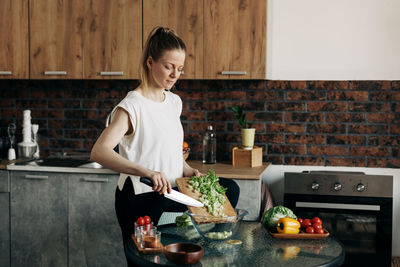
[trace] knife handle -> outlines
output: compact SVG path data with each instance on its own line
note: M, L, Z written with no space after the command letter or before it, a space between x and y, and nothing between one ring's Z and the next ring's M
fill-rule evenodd
M151 187L153 187L153 183L151 179L147 177L140 177L140 182L141 182Z

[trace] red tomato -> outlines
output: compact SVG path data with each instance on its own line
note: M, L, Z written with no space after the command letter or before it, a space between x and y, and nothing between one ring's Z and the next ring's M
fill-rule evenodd
M306 228L312 225L311 220L309 219L304 219L301 225L302 228Z
M300 226L303 222L303 219L302 218L298 218L297 220L300 224Z
M316 234L324 234L324 232L323 228L316 228L315 231Z
M145 224L144 227L146 231L150 231L152 226L151 224Z
M319 217L315 217L311 220L312 224L321 224L322 226L322 222L320 218Z
M143 217L139 217L136 222L138 226L142 226L145 225L145 221Z
M322 229L322 224L317 223L313 223L312 226L314 229Z
M145 221L145 224L150 224L151 222L151 218L150 217L146 215L146 216L143 217Z
M309 226L306 228L306 233L313 234L315 230L314 229L313 227Z

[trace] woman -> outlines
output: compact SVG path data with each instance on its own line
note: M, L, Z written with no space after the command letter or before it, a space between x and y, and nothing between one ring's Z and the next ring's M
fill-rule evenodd
M182 102L179 96L169 91L174 85L180 76L184 66L186 47L183 41L169 28L157 27L149 34L141 59L141 84L134 90L129 92L125 98L114 108L111 114L111 122L98 139L91 152L91 159L112 170L120 172L115 201L116 212L123 236L124 242L134 233L134 223L138 217L149 215L156 225L163 211L172 211L181 212L187 210L186 206L172 201L163 197L162 193L167 189L168 193L175 184L175 179L181 177L199 176L201 173L187 164L183 158L182 146L184 134L180 118L182 108ZM233 180L221 179L220 184L228 188L227 195L234 207L237 203L239 188ZM139 177L149 177L155 185L151 188L140 182ZM112 149L119 144L119 154Z

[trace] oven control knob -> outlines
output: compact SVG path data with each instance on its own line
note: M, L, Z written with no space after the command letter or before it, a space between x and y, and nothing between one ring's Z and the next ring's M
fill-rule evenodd
M317 191L318 190L320 186L318 182L314 182L311 184L311 188L313 191Z
M336 182L333 186L333 189L336 191L340 191L342 188L342 184L337 182L337 184Z
M364 184L360 183L358 185L357 183L356 190L359 192L363 192L366 188Z

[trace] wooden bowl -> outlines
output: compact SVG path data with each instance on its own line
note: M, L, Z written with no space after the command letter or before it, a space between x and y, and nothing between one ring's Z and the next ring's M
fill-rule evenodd
M198 262L202 257L204 253L204 250L202 246L192 243L174 243L168 245L164 247L163 252L164 256L170 261L176 264L194 264Z

